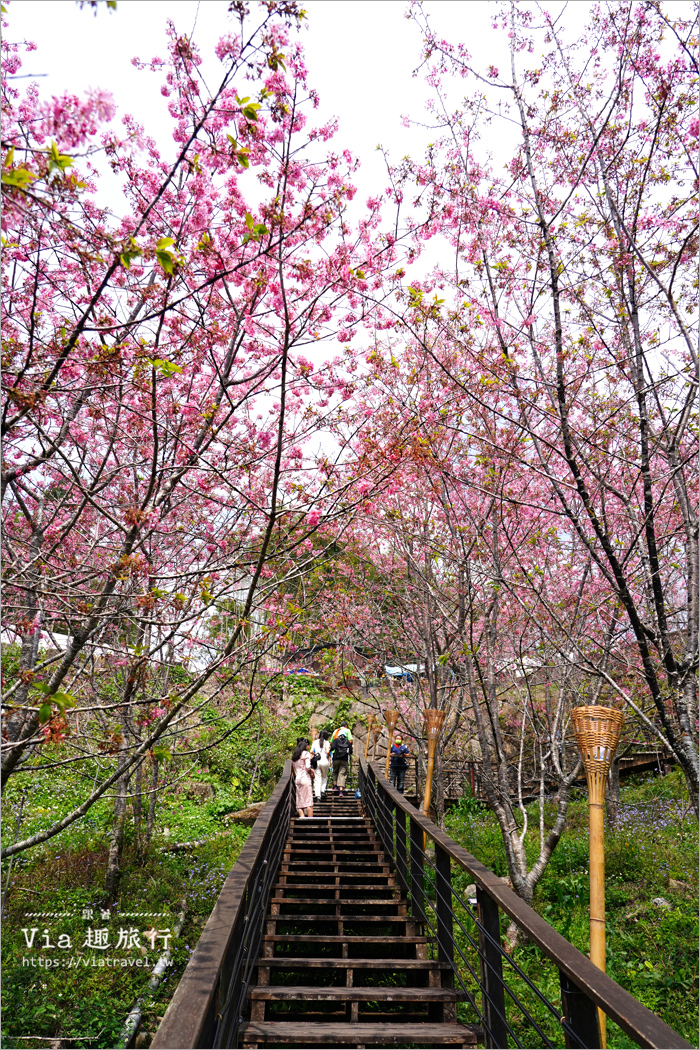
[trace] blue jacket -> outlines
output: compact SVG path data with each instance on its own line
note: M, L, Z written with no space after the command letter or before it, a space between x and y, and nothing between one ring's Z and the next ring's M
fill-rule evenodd
M391 757L390 761L391 767L399 769L407 767L407 762L406 758L409 754L409 750L407 746L403 744L400 745L392 744L391 751Z

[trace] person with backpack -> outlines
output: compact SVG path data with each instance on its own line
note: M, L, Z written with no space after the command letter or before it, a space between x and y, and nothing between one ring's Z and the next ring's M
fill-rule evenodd
M320 732L318 737L313 742L311 746L312 755L318 759L314 784L314 793L316 798L320 800L322 796L326 791L328 778L330 767L330 748L329 733L325 730Z
M347 780L348 766L352 753L352 735L346 724L342 723L340 727L334 732L330 749L330 753L333 760L333 767L334 787L342 796Z
M407 757L409 754L409 749L402 741L402 737L396 736L391 747L390 758L390 781L399 793L404 793L404 787L407 764Z

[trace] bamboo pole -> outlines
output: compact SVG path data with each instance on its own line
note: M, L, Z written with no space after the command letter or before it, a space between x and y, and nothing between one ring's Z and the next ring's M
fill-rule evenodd
M374 715L372 714L368 722L364 755L365 761L367 761L369 749L370 739L374 725Z
M376 722L373 727L372 731L373 737L373 751L372 760L376 761L377 753L377 745L383 729L381 723Z
M606 971L605 873L604 842L604 807L608 773L620 736L624 719L624 713L611 708L596 705L572 708L572 719L574 731L585 769L589 794L589 873L590 895L590 959L600 970ZM598 1015L601 1050L606 1049L606 1014L598 1007Z
M428 757L423 805L423 811L426 816L430 817L430 807L436 748L437 741L445 719L445 712L431 708L424 711L424 725L428 739Z
M385 768L385 777L389 777L391 750L395 730L399 717L399 712L392 709L386 709L384 714L388 732L388 738Z

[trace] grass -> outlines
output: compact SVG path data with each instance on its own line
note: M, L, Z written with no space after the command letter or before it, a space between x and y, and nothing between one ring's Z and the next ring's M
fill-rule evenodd
M114 1048L128 1012L147 984L151 970L163 948L163 937L154 939L152 949L143 932L149 929L173 930L182 900L186 902L186 919L181 935L174 943L174 962L155 999L148 1002L143 1025L155 1030L226 877L247 837L248 829L235 825L226 835L193 851L165 854L158 849L165 842L161 833L145 863L139 863L132 843L127 843L122 860L124 872L116 905L104 910L103 884L109 846L102 841L76 841L46 848L23 864L16 861L3 927L3 1045L47 1046L26 1036L61 1037L66 1045ZM197 820L195 833L188 823L191 806L184 804L167 814L173 836L194 837L213 828L213 821L205 815ZM89 928L108 930L107 937L114 950L92 950L85 943ZM140 948L116 950L120 930L139 932ZM130 968L104 966L105 958L131 959ZM59 949L59 935L70 939L70 948ZM54 966L38 968L38 959L55 960ZM38 928L31 950L26 942L33 928ZM53 948L45 948L44 929Z
M46 1048L48 1039L62 1039L64 1047L115 1048L128 1012L145 989L165 943L159 931L174 929L184 899L187 913L181 936L171 943L173 962L155 997L146 1001L141 1031L155 1031L226 878L248 836L248 827L226 824L226 815L246 806L257 755L258 773L250 802L267 798L299 734L306 732L310 712L319 700L308 683L302 684L284 720L265 710L260 743L255 719L200 756L199 762L175 756L165 771L169 779L181 781L177 787L159 790L153 841L145 859L137 856L132 818L128 810L117 900L106 909L104 886L113 817L113 797L100 800L86 816L44 844L15 856L11 871L7 862L2 865L2 888L9 886L3 925L3 1045ZM21 806L20 840L51 826L85 799L100 771L93 761L10 778L3 799L2 846L14 841ZM223 717L197 730L200 746L220 737L230 723ZM96 948L86 943L89 930L106 930L109 948ZM42 747L42 760L46 763L67 757L60 744ZM164 847L175 842L187 842L212 839L195 850L167 852ZM198 784L211 784L215 798L204 801L194 795ZM132 930L140 941L126 948ZM145 935L150 929L156 932L152 947ZM117 949L121 929L125 945ZM118 958L118 967L104 962Z
M615 826L606 825L606 879L607 973L617 982L695 1046L698 1034L698 825L687 804L687 791L679 770L664 777L649 776L622 784L620 812ZM580 794L571 801L566 830L535 893L533 907L580 951L587 955L589 944L588 822L586 797ZM447 828L450 835L502 877L507 874L505 853L494 815L468 802L447 814ZM534 945L516 946L511 955L556 1007L560 1001L558 973ZM508 1010L509 1021L524 1046L542 1046L541 1038L512 1005ZM519 979L518 993L526 998L534 1016L551 1038L558 1027L549 1023L546 1011ZM614 1023L608 1021L608 1046L627 1047L636 1045ZM478 969L475 953L465 942L462 948ZM466 885L466 876L460 872L455 886ZM554 806L546 815L550 827L554 817ZM463 1006L464 1019L475 1020ZM661 897L666 904L653 903Z

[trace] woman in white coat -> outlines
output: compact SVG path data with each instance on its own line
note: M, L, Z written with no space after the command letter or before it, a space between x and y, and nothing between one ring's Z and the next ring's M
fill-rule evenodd
M312 754L317 755L318 761L315 773L314 788L314 794L319 800L326 791L330 765L330 744L327 731L321 731L318 737L313 742L311 746Z

